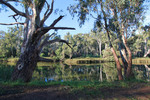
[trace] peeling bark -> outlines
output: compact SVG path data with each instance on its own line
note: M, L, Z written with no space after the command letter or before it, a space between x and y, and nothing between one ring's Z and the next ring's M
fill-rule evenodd
M22 80L23 82L27 82L31 81L33 72L35 69L37 65L38 57L38 52L36 48L36 46L34 46L30 45L29 47L24 50L24 53L22 53L17 63L12 75L11 79L14 80Z

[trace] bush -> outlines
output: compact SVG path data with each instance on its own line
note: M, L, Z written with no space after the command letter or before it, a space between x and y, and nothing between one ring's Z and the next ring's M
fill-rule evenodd
M11 66L4 65L0 64L0 82L4 81L2 82L10 80L11 79L11 75L13 70L13 67Z

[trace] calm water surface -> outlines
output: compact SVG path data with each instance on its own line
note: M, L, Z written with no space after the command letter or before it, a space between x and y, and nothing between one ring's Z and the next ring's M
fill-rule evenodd
M33 79L31 80L36 80L48 82L53 81L62 81L60 82L69 81L109 81L109 82L117 80L117 69L115 63L106 63L87 65L82 65L84 64L76 65L67 65L63 63L45 63L41 62L43 63L38 63L38 67L36 69L33 74ZM136 79L145 80L150 80L150 65L133 65L133 71L135 75ZM11 73L13 69L14 65L10 64L4 65L5 64L1 65L0 63L0 81L3 80L9 80L11 76Z
M46 82L53 81L79 81L77 80L83 81L81 80L88 81L113 81L117 80L117 71L115 63L104 63L92 65L68 65L61 63L56 63L52 64L48 63L40 63L34 72L33 76L33 80L41 80ZM149 81L150 79L150 65L133 65L133 69L136 79L147 80Z

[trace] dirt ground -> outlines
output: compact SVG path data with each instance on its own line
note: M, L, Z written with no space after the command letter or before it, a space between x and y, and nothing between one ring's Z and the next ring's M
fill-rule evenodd
M54 86L46 86L42 87L36 86L31 87L33 86L28 87L24 86L10 87L0 87L3 91L3 94L0 94L0 100L150 100L150 86L145 86L141 85L133 86L135 87L128 89L130 88L99 88L98 91L100 91L99 94L94 95L92 94L86 94L85 91L82 91L70 92L71 90L69 87L65 86L56 85ZM90 91L90 90L89 88L88 91ZM91 89L93 91L95 90Z

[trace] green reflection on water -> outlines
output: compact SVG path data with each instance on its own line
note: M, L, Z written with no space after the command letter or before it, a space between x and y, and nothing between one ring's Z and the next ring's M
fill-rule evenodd
M95 64L89 65L67 65L63 63L46 63L40 62L39 64L38 62L38 67L36 69L33 74L33 80L46 81L46 82L51 81L83 81L81 80L88 81L109 81L109 82L117 80L117 71L115 63L111 62L112 63L102 63L98 65L99 64L93 65ZM150 66L140 65L133 65L133 70L136 79L145 80L149 80L150 72ZM5 81L10 80L11 74L13 70L15 64L13 65L12 63L11 65L4 63L6 64L0 64L0 81Z
M47 66L38 66L34 73L33 78L35 80L42 80L47 82L48 81L78 81L76 80L83 81L81 80L88 81L109 81L109 82L117 80L117 71L115 63L111 62L112 63L102 63L98 65L99 64L93 65L67 65L63 63L58 63L44 64ZM133 65L133 71L135 75L136 79L147 80L149 79L149 72L150 70L147 70L144 65Z

